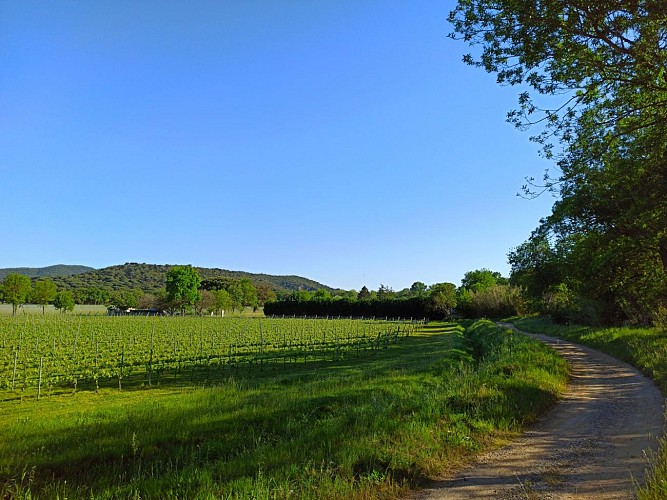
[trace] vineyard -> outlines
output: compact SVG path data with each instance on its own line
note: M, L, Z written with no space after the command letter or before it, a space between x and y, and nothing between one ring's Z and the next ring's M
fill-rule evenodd
M280 365L338 360L346 356L362 356L374 352L415 333L421 326L422 322L398 320L275 318L164 317L117 317L46 315L25 315L21 317L0 316L0 390L5 391L7 397L41 397L56 389L87 387L116 387L121 390L126 383L149 385L158 384L173 380L195 380L216 378L242 370L264 370Z

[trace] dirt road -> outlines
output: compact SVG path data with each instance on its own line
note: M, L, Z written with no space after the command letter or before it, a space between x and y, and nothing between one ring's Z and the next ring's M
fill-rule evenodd
M426 489L413 496L418 500L487 498L498 499L532 498L541 499L609 499L634 498L634 483L642 481L647 463L646 453L657 449L657 437L663 433L664 398L653 382L628 365L597 351L562 340L540 335L532 335L557 349L571 364L572 380L561 401L540 421L513 443L486 455L454 477L431 482Z

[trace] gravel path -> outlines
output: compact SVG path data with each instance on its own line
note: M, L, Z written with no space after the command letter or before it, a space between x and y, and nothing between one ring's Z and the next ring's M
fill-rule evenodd
M485 498L502 499L534 498L539 499L609 499L634 498L634 484L643 480L649 450L657 450L657 439L663 432L664 398L652 381L627 364L592 349L562 340L541 335L531 335L555 348L571 365L572 380L560 402L540 421L511 444L485 455L454 477L433 481L413 497L420 500ZM508 324L500 324L505 327L515 328Z

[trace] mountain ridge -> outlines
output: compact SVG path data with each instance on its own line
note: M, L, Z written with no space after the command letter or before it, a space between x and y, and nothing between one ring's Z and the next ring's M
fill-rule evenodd
M41 278L76 275L95 270L95 268L81 265L73 265L58 264L44 267L27 267L5 268L0 268L0 280L4 279L9 274L15 273L24 275L33 278Z
M48 266L48 268L12 268L0 269L0 280L10 272L15 272L26 275L34 279L49 277L55 282L59 289L98 288L106 291L128 290L140 290L146 293L153 293L165 287L167 271L177 265L167 264L127 263L98 269L82 266ZM274 275L241 271L234 271L218 268L208 268L193 266L199 273L202 279L217 277L226 277L238 279L247 278L251 280L255 286L262 284L267 285L275 291L316 290L322 288L332 291L333 288L310 279L294 275ZM55 274L45 275L36 271L52 268L59 267L86 268L83 272L59 275ZM20 270L32 270L31 275Z

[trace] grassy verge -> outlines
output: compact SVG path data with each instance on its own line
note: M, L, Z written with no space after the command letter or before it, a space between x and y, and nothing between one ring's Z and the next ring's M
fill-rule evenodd
M562 338L590 346L631 364L653 379L664 394L667 394L667 332L656 328L594 328L579 326L567 326L557 325L543 318L530 317L513 321L517 327L529 332L545 334ZM655 500L667 498L667 440L663 439L661 450L654 459L653 470L650 478L646 485L639 490L638 495L641 500Z
M129 390L86 391L34 400L4 402L0 407L0 498L387 498L399 496L424 478L460 464L475 453L508 438L552 404L567 380L566 365L551 350L532 340L500 330L488 322L478 322L466 330L458 324L432 324L421 333L371 356L288 368L274 367L271 371L238 375L209 387L203 380L195 387L160 387Z

